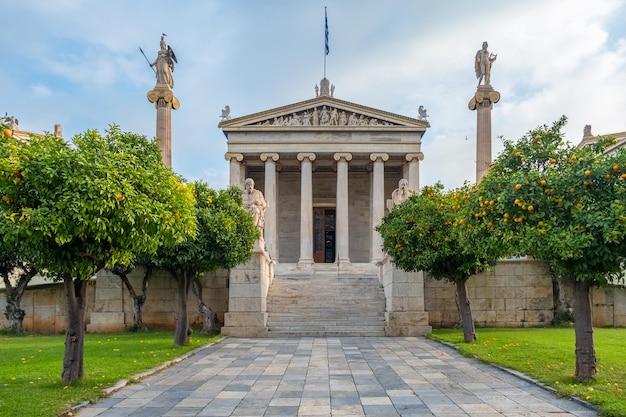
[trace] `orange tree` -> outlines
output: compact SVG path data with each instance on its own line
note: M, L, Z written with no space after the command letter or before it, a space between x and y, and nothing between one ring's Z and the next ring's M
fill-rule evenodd
M168 271L177 279L178 296L177 316L174 343L180 346L189 344L190 331L188 323L187 304L189 290L200 275L221 268L229 269L250 259L254 243L259 236L252 217L242 206L241 189L234 186L224 190L215 191L202 181L196 181L193 185L196 204L197 231L195 239L190 239L176 246L164 247L152 258L151 263ZM196 290L200 311L209 316L208 321L212 320L213 311L203 303L201 296L201 284L197 281Z
M467 281L472 275L487 270L498 257L497 253L490 254L486 251L476 252L464 244L460 231L472 227L465 219L459 217L472 192L467 185L456 190L444 192L441 183L431 187L424 187L419 195L414 195L403 203L393 208L383 219L381 225L377 227L383 239L383 248L397 268L407 271L426 271L433 278L446 280L455 283L455 294L465 341L470 342L476 340L476 336L470 301L467 294Z
M596 144L581 149L565 143L561 130L567 120L564 116L550 127L544 125L531 131L517 142L505 141L504 148L478 186L470 201L470 207L465 213L465 220L474 224L472 235L466 237L476 246L486 250L494 246L506 247L510 256L530 256L544 261L548 267L573 285L573 301L576 341L576 381L593 380L596 372L596 356L594 348L590 288L609 284L621 276L626 253L626 152L622 149L606 154L607 149L617 142L611 138L600 138ZM481 230L491 233L475 233Z
M0 151L0 233L7 244L20 243L28 249L30 263L53 278L64 282L67 313L65 349L62 376L63 385L71 385L83 379L83 356L88 280L101 269L109 265L129 263L138 252L154 252L161 246L178 244L195 234L195 210L193 194L162 163L159 149L154 142L148 142L143 136L121 132L117 126L112 126L102 135L95 131L88 131L74 137L71 144L56 136L31 137L29 141L20 141L5 136Z

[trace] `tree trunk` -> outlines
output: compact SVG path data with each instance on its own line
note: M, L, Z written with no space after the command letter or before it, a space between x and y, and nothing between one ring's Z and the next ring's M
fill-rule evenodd
M65 350L63 362L63 369L61 377L63 385L68 386L72 385L83 380L84 374L84 349L85 327L85 317L87 301L87 296L88 280L74 279L67 275L63 277L66 295L67 313L67 325L65 343Z
M22 271L14 287L8 277L9 273L3 274L3 278L5 285L6 305L4 314L9 323L9 327L13 334L21 334L24 332L23 325L23 320L26 314L24 310L21 307L21 300L28 284L33 277L38 273L34 268L27 267L17 268L17 269Z
M149 266L146 266L146 270L142 282L141 294L138 296L127 275L132 270L131 268L121 269L116 267L110 270L115 274L118 275L125 285L133 301L133 324L129 331L134 332L141 331L145 329L143 321L142 309L147 297L147 291L148 281L152 274L153 268Z
M6 287L6 305L4 314L8 322L12 334L19 335L24 333L23 325L23 320L25 316L25 311L20 307L21 297L16 288L10 288Z
M466 284L470 276L466 276L459 279L455 280L456 287L455 296L457 305L459 312L464 335L464 341L468 343L475 341L477 338L475 331L474 322L470 302L468 297Z
M588 281L578 281L574 280L574 302L573 306L574 310L574 322L576 342L576 366L575 379L579 382L586 382L594 379L596 374L596 356L593 337L592 308L590 296L591 283Z
M192 292L195 296L198 303L198 311L202 314L204 318L203 323L203 327L200 333L207 334L218 334L220 331L219 325L217 321L216 313L208 306L203 302L202 295L202 284L199 277L195 276L193 280Z
M177 280L178 294L177 312L175 333L174 340L174 344L178 346L184 346L189 344L189 337L191 333L188 322L187 305L187 300L192 280L189 276L188 271L184 270L177 270L175 274Z

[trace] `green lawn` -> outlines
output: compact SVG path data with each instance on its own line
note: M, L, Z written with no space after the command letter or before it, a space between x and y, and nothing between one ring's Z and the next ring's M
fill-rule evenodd
M102 396L102 391L122 379L128 379L135 375L176 358L194 349L220 338L201 335L192 337L189 345L184 347L173 346L173 332L147 332L141 333L87 334L85 344L85 377L83 382L77 386L65 387L61 384L61 375L64 350L64 335L48 336L32 335L22 337L0 336L0 416L40 417L57 416L72 407L85 401L95 401Z
M597 407L603 416L626 417L626 329L606 328L595 329L594 335L598 367L597 377L594 382L584 384L576 383L573 377L575 370L575 339L574 330L569 328L542 328L538 329L526 328L477 328L478 341L470 344L463 342L463 334L461 329L435 329L432 334L433 338L455 344L464 355L519 371L538 381L557 390L560 396L574 396L583 399Z

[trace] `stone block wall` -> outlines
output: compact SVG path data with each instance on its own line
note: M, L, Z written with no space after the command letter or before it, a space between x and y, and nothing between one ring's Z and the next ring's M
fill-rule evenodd
M133 325L133 305L127 289L119 278L108 271L101 271L96 278L89 282L86 320L88 332L121 331ZM48 334L59 333L65 331L66 319L65 296L62 282L29 287L22 298L22 307L26 312L24 327L29 332ZM148 283L147 299L143 309L143 320L145 325L153 329L175 329L175 314L177 303L177 289L175 280L166 272L158 270ZM219 270L202 276L203 286L203 296L205 303L215 310L221 323L228 308L228 270ZM201 326L204 318L198 313L195 297L191 293L188 302L189 322ZM137 293L141 292L141 281L143 277L143 269L139 268L129 277ZM4 292L0 290L0 310L4 311L6 300ZM0 314L0 328L9 326L4 316Z
M479 326L534 327L550 325L553 315L553 294L552 279L546 272L541 262L527 259L502 260L490 271L471 277L468 282L468 293L475 322ZM425 276L425 302L430 324L436 327L448 327L456 325L460 320L455 300L455 285L444 281L438 281Z

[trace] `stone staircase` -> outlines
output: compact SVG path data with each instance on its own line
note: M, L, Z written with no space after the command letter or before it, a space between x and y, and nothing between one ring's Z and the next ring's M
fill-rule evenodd
M269 289L267 304L269 335L282 337L289 336L385 336L385 297L376 274L343 275L336 273L315 274L309 275L295 274L275 277Z

